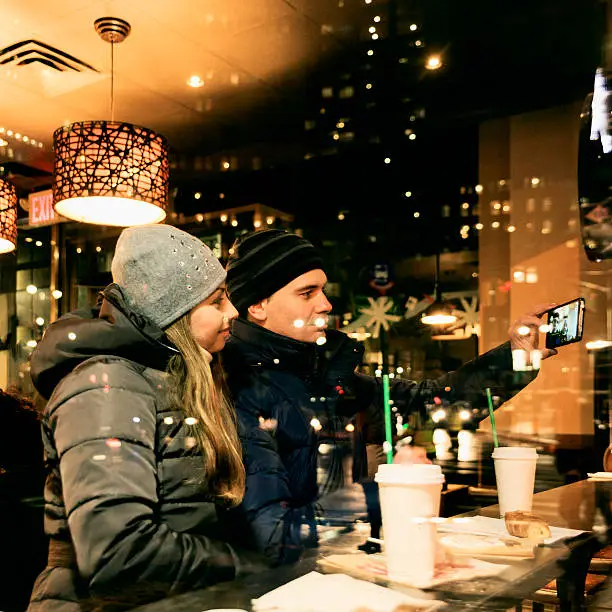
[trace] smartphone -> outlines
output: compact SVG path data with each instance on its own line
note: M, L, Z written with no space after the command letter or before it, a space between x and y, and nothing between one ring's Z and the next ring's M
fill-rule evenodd
M580 341L583 335L583 330L585 303L585 298L577 298L577 299L567 302L547 311L548 319L547 321L549 328L546 334L546 348L553 349L572 343Z

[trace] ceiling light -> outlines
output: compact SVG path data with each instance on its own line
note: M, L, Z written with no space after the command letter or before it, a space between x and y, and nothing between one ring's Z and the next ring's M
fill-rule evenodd
M205 83L203 79L197 75L193 75L188 79L187 83L190 87L194 88L198 88L202 87Z
M425 67L429 70L436 70L440 68L441 68L442 64L440 57L437 55L433 55L429 57L428 58Z
M12 251L16 248L17 238L17 204L18 200L15 187L11 182L6 179L0 177L0 253L7 253Z
M54 134L54 173L53 192L55 209L61 215L70 219L88 223L113 226L127 226L161 222L165 219L168 199L168 180L169 176L168 147L164 137L145 127L114 121L114 45L127 37L131 28L127 22L118 18L100 18L93 25L103 40L111 44L111 121L87 121L74 123L57 129Z
M455 322L457 318L452 312L450 307L442 301L439 282L440 270L440 254L436 251L435 262L434 302L425 312L421 318L421 322L428 325L447 325Z
M587 342L585 346L587 350L600 350L612 347L612 341L604 340L601 339Z

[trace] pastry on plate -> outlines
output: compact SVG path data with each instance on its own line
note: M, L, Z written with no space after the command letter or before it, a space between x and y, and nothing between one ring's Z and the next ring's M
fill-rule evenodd
M506 513L504 517L507 531L510 535L531 540L542 541L552 536L550 528L546 521L537 515L530 512L518 511L512 511Z

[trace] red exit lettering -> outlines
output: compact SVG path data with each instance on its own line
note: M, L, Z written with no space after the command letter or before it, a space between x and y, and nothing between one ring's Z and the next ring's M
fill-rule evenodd
M59 221L53 207L53 197L52 190L47 190L29 195L29 221L30 225L46 225L55 223Z

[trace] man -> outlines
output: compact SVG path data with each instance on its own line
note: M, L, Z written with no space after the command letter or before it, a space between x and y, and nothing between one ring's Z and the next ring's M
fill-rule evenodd
M261 230L246 235L235 242L227 266L227 287L230 298L239 312L223 357L240 425L247 475L246 493L242 505L232 514L231 529L236 538L247 540L277 564L297 559L302 549L301 534L302 516L310 514L318 493L317 478L318 431L310 423L316 414L351 416L360 413L374 430L382 427L382 390L380 380L354 372L364 353L362 345L341 332L327 329L327 318L332 308L324 292L327 279L320 254L310 242L297 235L280 230ZM437 396L452 402L461 399L486 407L485 388L505 400L519 389L512 379L512 357L510 347L530 350L537 341L537 328L542 322L534 315L526 315L511 328L511 342L499 347L440 379L423 381L393 380L391 396L401 415L407 415L421 410ZM519 326L529 326L530 334L523 337L516 331Z

